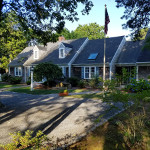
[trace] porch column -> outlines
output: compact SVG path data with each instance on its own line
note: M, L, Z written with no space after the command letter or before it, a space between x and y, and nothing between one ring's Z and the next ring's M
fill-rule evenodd
M24 67L24 79L25 77L24 81L26 82L26 67Z
M71 76L71 65L69 65L69 79Z
M112 78L112 67L113 66L109 65L110 70L109 73L109 80L113 79Z
M139 66L137 64L136 69L136 81L140 80L138 78L138 72Z

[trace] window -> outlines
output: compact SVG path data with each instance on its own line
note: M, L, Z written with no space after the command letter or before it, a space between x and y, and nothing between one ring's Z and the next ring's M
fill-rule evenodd
M94 53L90 54L90 56L88 58L88 60L92 60L96 59L96 58L98 54L99 53Z
M89 79L93 78L96 74L96 68L94 67L85 67L84 70L84 77L85 79Z
M59 49L59 58L64 58L65 57L65 53L64 49L60 48L62 49Z
M39 58L38 51L39 50L34 50L34 59L38 59Z
M15 76L22 76L22 67L15 67Z

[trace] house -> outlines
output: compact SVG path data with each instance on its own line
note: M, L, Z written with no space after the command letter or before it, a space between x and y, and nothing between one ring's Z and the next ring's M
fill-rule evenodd
M24 83L30 76L30 70L31 66L35 66L40 63L45 62L51 62L60 66L65 77L69 77L73 76L84 79L90 79L96 75L101 76L103 75L103 66L104 44L104 39L90 40L87 38L83 38L71 40L65 40L64 37L59 37L59 41L55 43L48 42L46 47L39 45L41 46L35 45L36 46L26 47L9 65L9 74L16 76L22 76ZM137 77L136 75L137 81L139 78L143 78L147 79L147 76L150 75L150 51L147 49L142 50L143 44L144 46L144 41L139 41L135 42L131 41L127 41L123 35L118 37L106 38L106 78L112 79L114 77L115 73L119 71L122 67L126 67L130 71L135 66L137 71Z

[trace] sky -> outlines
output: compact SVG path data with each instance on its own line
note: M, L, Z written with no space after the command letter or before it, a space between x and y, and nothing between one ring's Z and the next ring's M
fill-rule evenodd
M110 23L108 25L108 32L107 36L112 37L120 36L125 35L126 35L130 34L130 30L124 29L122 29L122 24L127 22L123 19L122 21L121 17L123 16L124 12L124 8L116 8L116 4L115 0L92 0L92 1L94 5L92 8L92 9L89 14L90 15L82 15L80 12L80 10L84 7L81 5L80 4L77 10L79 19L79 21L77 22L72 22L74 23L67 21L65 27L71 31L75 30L78 26L79 24L82 25L96 22L98 24L102 26L104 25L105 7L104 5L106 4L107 6L107 10L109 15Z

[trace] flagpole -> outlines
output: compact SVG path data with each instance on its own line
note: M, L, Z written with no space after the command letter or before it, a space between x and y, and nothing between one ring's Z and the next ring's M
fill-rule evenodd
M106 45L106 36L105 38L106 34L104 32L104 52L103 65L103 79L105 82L105 59L106 55L105 57Z
M106 81L105 80L105 59L106 55L105 57L106 45L106 34L104 29L104 52L103 65L103 81ZM105 19L107 18L104 18L104 25L105 23L106 20ZM105 11L106 9L106 3L105 5ZM103 83L103 88L104 86L104 82ZM106 11L105 12L106 14Z

